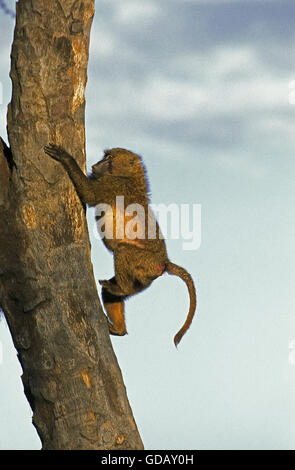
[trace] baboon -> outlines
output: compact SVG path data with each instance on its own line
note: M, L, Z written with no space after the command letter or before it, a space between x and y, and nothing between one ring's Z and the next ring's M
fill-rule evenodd
M114 255L115 276L108 280L99 281L102 286L102 297L107 316L110 333L116 335L122 336L127 333L126 329L124 309L124 302L126 298L145 289L157 278L165 273L178 276L186 283L190 298L190 305L188 314L185 322L173 339L176 346L191 324L196 308L196 293L193 281L189 273L183 268L171 262L168 258L165 241L162 236L158 225L149 206L148 188L145 168L139 155L121 148L105 149L103 158L93 166L91 175L87 177L81 170L74 158L61 147L53 144L44 147L45 153L55 160L61 163L68 174L82 202L91 206L104 207L104 215L97 211L96 220L101 222L101 217L112 223L105 223L104 244ZM135 229L135 236L126 232L125 228L131 219L126 210L132 204L140 205L144 210L144 217L136 220ZM155 222L155 229L153 238L148 236L148 223L152 218ZM124 200L120 212L116 206L118 196L123 196Z

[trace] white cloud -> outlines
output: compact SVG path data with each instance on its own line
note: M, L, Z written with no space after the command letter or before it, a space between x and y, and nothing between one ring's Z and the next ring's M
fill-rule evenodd
M160 11L160 7L158 3L149 1L141 2L134 0L126 0L117 4L116 5L116 12L115 16L117 21L121 23L146 22L153 19L158 15Z
M156 118L170 120L189 118L196 116L216 116L224 114L237 114L254 111L268 111L290 106L288 102L289 90L288 85L292 77L288 74L277 76L270 72L259 59L253 50L245 47L239 48L227 48L221 47L208 54L192 55L176 59L175 63L170 64L169 77L156 77L151 76L142 91L142 103L147 112ZM176 69L178 78L171 78L174 65Z
M221 47L219 48L209 55L209 69L217 75L218 77L223 78L224 76L238 72L239 73L254 74L259 66L259 61L253 49L249 47L244 46L236 47L228 47Z
M267 176L266 155L274 155L283 139L285 148L291 148L294 131L292 115L293 109L288 100L290 92L289 83L295 79L291 68L276 68L274 61L264 57L262 50L251 43L211 44L204 50L192 49L185 54L167 55L164 68L159 65L159 56L155 53L155 67L153 67L143 51L127 41L119 58L125 66L119 70L113 62L122 46L120 28L107 30L103 27L98 29L95 39L99 49L99 37L103 38L104 45L101 54L110 55L105 70L111 69L106 75L97 72L90 86L95 88L95 102L87 105L89 116L89 134L103 145L133 147L145 153L155 144L166 155L167 146L171 145L171 155L182 155L184 145L186 154L194 158L196 148L211 155L216 164L233 174L244 174L251 178L262 178ZM98 131L95 123L102 117L104 124ZM188 139L179 139L182 127ZM257 149L262 149L262 157L257 157ZM126 23L132 21L126 12ZM275 57L281 49L279 44ZM93 150L93 160L97 156Z
M95 103L87 103L88 115L97 118L98 114L108 120L115 116L117 121L123 123L131 123L139 117L140 122L137 126L137 131L150 123L158 121L159 125L179 122L182 127L187 122L190 127L194 119L204 119L208 123L220 122L224 124L218 133L222 141L222 131L226 142L232 131L231 126L234 120L243 133L248 132L252 135L265 135L268 129L273 129L272 140L281 135L291 138L293 131L291 122L286 128L284 121L292 114L292 107L288 101L290 91L288 87L291 77L283 74L276 75L265 65L251 48L241 47L220 47L210 53L184 57L168 64L166 73L156 75L153 70L147 71L146 76L139 80L131 80L129 76L110 75L108 81L103 77L92 76L89 92L96 93ZM129 132L126 124L125 132Z
M228 4L230 5L235 4L239 4L244 3L242 4L253 3L272 3L278 0L181 0L185 3L189 3L197 5L200 4L207 4L205 5L211 4L209 5ZM180 0L170 0L173 2L177 2Z
M208 51L195 53L191 52L175 58L170 62L170 67L175 69L179 74L186 74L200 80L206 78L206 81L210 80L223 79L229 75L235 73L243 74L244 76L256 74L261 66L261 64L254 49L249 46L220 46Z
M142 92L141 99L141 103L146 112L156 118L168 120L183 119L192 117L196 112L199 107L203 107L208 100L207 91L198 86L186 81L172 81L171 79L157 78L153 78L145 84L146 85Z
M147 83L139 97L143 109L150 115L155 118L167 120L167 121L189 119L193 117L204 116L233 115L253 111L274 110L278 108L290 106L287 101L288 91L288 81L265 77L261 79L258 77L247 80L242 80L228 84L224 83L216 83L213 87L200 85L187 81L173 81L169 79L153 79Z
M91 32L90 43L90 56L89 54L90 59L99 56L99 57L104 56L104 57L111 56L117 49L117 44L115 36L113 33L107 30L102 26L101 26L98 31L94 30Z

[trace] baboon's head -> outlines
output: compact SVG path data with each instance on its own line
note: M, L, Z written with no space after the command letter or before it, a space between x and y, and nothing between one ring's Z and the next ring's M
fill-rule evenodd
M92 174L94 178L99 177L108 174L108 175L117 176L127 177L134 176L144 176L144 171L141 160L140 156L132 152L125 149L119 148L115 148L104 151L104 157L99 162L92 166Z

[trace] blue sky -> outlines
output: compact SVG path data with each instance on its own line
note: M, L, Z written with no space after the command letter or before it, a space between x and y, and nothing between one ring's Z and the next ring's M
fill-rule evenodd
M290 360L290 342L295 339L294 166L294 126L295 106L290 103L290 82L295 79L295 4L291 1L221 1L167 0L163 1L97 0L95 17L92 29L86 100L87 167L100 158L103 149L117 146L129 148L142 155L148 171L153 203L202 204L202 244L198 251L182 251L182 240L167 240L170 260L186 267L195 279L199 302L197 315L191 328L175 352L172 338L184 320L188 306L186 288L180 280L167 276L156 281L150 289L128 301L126 306L128 337L112 339L138 426L147 449L295 449L294 404L295 367ZM0 418L0 448L39 448L40 444L30 420L30 411L22 392L19 367L6 325L2 320L0 331L2 346ZM0 14L1 43L0 54L0 77L3 87L3 104L0 108L0 134L5 137L6 106L10 98L9 57L14 21ZM113 272L112 257L94 236L93 211L88 214L96 279L111 277Z

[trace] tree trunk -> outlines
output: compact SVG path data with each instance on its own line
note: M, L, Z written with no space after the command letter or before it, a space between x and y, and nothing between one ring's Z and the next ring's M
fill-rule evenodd
M120 370L110 342L106 320L98 298L90 256L90 245L85 216L85 211L62 167L44 154L43 146L51 142L60 144L76 157L79 164L85 169L84 95L87 71L89 36L94 9L94 0L21 0L17 3L16 23L12 53L11 76L13 84L13 92L7 119L10 149L1 141L0 153L0 304L7 320L23 371L22 379L26 396L33 410L33 422L41 439L43 449L142 449L142 444L128 401Z

